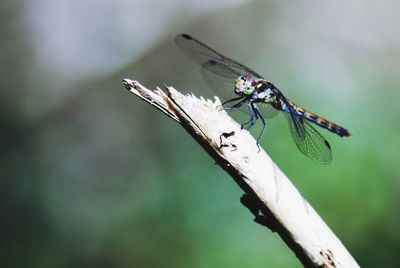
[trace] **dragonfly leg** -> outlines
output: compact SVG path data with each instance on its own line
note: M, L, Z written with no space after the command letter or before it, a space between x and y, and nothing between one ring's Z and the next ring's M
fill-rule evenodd
M250 117L250 120L242 124L241 126L242 130L246 125L249 125L245 128L248 130L253 126L258 119L258 115L254 112L254 107L252 103L248 101L247 106Z
M266 127L266 122L261 113L257 107L254 107L254 111L257 116L258 114L258 116L260 119L262 123L262 129L260 134L257 139L257 146L259 149L260 151L259 141L263 135L265 131Z
M233 98L223 102L219 107L221 109L222 109L226 110L227 108L223 106L225 105L232 102L242 99L244 98L241 96L239 97Z
M251 124L249 128L245 128L248 129L253 125L254 125L254 118L255 116L252 108L250 102L248 102L247 105L247 110L249 111L250 119L249 121L243 123L241 126L242 129L247 125L250 123Z
M238 109L247 101L246 98L242 99L241 101L230 107L223 107L224 110L229 110ZM230 101L234 101L233 99Z

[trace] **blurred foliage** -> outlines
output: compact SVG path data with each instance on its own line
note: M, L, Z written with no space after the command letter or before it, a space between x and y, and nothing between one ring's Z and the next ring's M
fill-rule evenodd
M299 262L278 236L253 223L251 215L238 203L242 192L230 179L177 124L126 92L121 82L123 78L137 79L149 88L167 83L199 94L210 94L197 67L177 50L173 42L174 36L181 32L190 33L219 51L250 66L275 83L291 100L348 128L355 135L345 140L323 131L333 147L334 159L330 166L319 166L301 155L295 147L283 117L268 120L268 130L262 143L269 153L339 237L362 267L395 267L400 246L399 217L396 207L399 202L399 183L400 114L398 107L400 77L398 65L399 59L398 4L395 0L356 2L343 1L284 3L273 1L222 1L218 8L213 1L180 2L168 1L135 1L119 0L112 4L105 1L5 1L0 2L1 78L0 104L1 136L0 262L2 267L299 267ZM259 125L251 131L259 133Z

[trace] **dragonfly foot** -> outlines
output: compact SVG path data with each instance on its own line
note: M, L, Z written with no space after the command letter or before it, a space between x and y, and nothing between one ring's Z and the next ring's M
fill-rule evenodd
M258 153L260 153L261 149L261 148L258 141L257 142L256 144L258 148Z
M225 107L221 106L223 105L219 105L215 108L219 111L225 110Z

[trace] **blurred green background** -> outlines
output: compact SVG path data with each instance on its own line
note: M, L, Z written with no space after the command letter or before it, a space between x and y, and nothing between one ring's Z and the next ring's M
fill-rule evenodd
M238 202L242 192L180 126L126 91L121 80L125 78L136 79L150 88L167 83L185 92L194 91L198 96L208 90L197 67L177 49L173 41L176 34L183 32L191 34L217 50L249 66L275 83L290 99L314 112L348 128L353 136L343 139L321 130L333 147L333 163L328 166L318 165L299 153L292 140L285 119L281 116L270 120L262 145L319 213L363 267L397 267L400 249L399 182L400 116L399 108L400 60L400 2L394 0L374 1L218 1L119 1L4 0L0 2L1 139L0 266L8 267L301 267L300 263L277 235L253 223L251 214ZM259 126L251 131L258 134Z

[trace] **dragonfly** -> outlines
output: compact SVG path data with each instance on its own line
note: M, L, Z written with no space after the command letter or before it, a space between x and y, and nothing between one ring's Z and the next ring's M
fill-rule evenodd
M342 127L301 107L285 97L283 93L271 82L260 75L248 67L232 59L221 54L188 34L181 34L175 37L175 42L180 49L188 56L200 65L202 73L207 82L213 87L218 89L225 88L229 92L233 93L234 97L228 99L222 103L223 110L235 110L247 106L247 111L249 116L249 120L241 124L242 128L250 129L257 121L261 121L262 129L257 139L257 147L259 148L259 142L265 131L266 127L266 118L270 118L281 112L287 119L291 135L300 152L316 162L322 164L329 164L332 160L332 154L331 147L327 140L314 128L312 124L316 125L342 137L350 136L349 131Z

